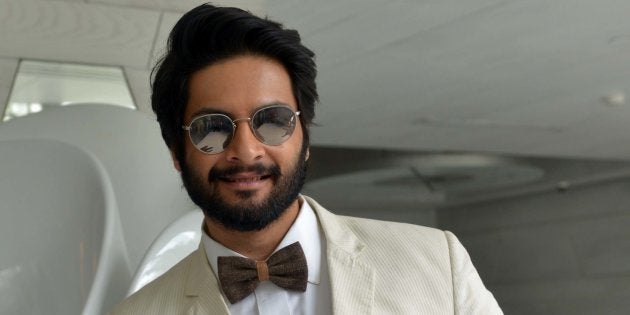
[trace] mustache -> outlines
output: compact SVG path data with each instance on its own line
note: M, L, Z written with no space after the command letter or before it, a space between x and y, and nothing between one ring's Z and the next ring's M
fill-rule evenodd
M278 178L282 175L279 166L275 164L271 166L265 166L261 164L255 164L253 165L236 165L224 168L213 168L209 171L208 180L211 182L220 180L222 178L245 172L249 173L253 173L257 175L264 176L270 176L274 178Z

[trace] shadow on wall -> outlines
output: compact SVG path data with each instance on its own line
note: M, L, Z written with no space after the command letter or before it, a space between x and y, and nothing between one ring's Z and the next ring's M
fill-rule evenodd
M630 207L630 176L562 190L541 192L509 198L439 209L438 220L440 227L455 231L470 253L472 258L489 289L493 292L506 314L574 314L578 315L603 314L626 314L630 308Z

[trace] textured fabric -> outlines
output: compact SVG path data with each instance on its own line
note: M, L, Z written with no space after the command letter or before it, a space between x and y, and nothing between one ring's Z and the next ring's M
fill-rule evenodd
M305 257L299 242L297 242L279 250L269 257L267 261L256 261L247 258L231 256L225 257L218 257L218 275L221 286L225 295L232 304L236 303L252 293L260 282L268 280L280 287L287 289L304 292L306 288L308 273L308 269Z
M485 288L468 255L455 236L450 233L431 228L407 224L333 215L308 197L304 197L316 213L326 238L326 252L332 296L333 314L470 314L489 315L503 314L492 294ZM217 280L210 268L202 245L200 248L163 275L133 295L116 308L111 314L230 314L220 291Z

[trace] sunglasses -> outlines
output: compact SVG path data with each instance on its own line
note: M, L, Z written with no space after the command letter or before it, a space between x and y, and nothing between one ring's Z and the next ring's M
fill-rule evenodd
M280 105L273 105L257 110L250 118L231 119L228 115L218 113L199 116L193 119L188 127L185 125L181 127L188 132L190 140L196 149L206 154L217 154L223 152L230 143L233 138L237 126L236 122L247 120L252 131L256 138L261 142L267 145L277 146L288 140L295 129L296 123L296 118L300 113L299 111L295 112L288 106Z

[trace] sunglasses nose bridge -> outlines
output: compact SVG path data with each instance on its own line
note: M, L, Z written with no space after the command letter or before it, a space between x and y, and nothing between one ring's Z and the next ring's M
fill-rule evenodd
M232 123L234 127L234 129L233 133L235 133L238 125L237 123L241 121L247 121L250 126L250 130L251 128L253 133L254 132L255 133L251 125L252 118L250 117L246 117L248 118L240 118L232 120Z
M263 145L264 143L251 125L252 118L241 118L232 120L235 127L232 133L232 136L229 142L225 147L226 157L229 160L253 161L260 158L264 155ZM247 121L249 126L250 127L240 128L240 129L236 127L240 121Z
M251 118L238 118L240 119L236 119L232 120L232 122L236 127L237 123L237 122L244 121L251 121Z

